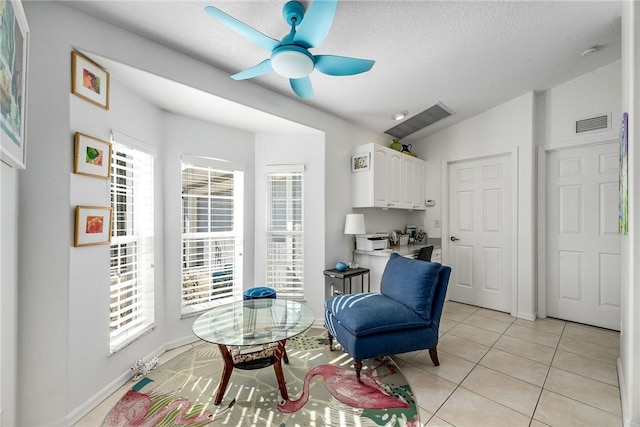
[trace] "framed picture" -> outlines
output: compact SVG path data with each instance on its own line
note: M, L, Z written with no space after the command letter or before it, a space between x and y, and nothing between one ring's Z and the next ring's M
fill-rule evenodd
M77 132L76 131L75 138L74 173L107 179L111 177L111 153L112 147L111 143Z
M360 172L364 171L369 170L370 166L369 157L369 153L364 153L352 156L351 169L352 172Z
M75 51L72 51L72 93L88 101L105 109L109 110L109 100L110 76L108 72L94 62Z
M624 112L623 115L620 136L619 179L619 233L623 235L628 234L628 113Z
M14 168L24 169L26 164L26 153L25 149L26 139L26 92L28 60L29 30L21 2L14 0L1 0L0 5L0 155L0 159Z
M112 221L112 207L77 206L75 216L75 234L74 245L75 247L95 245L106 244L110 243Z

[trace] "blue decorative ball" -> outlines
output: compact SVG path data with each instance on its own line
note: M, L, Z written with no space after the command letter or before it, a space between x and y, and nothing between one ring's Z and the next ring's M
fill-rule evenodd
M348 268L347 264L346 264L342 262L338 262L336 265L336 270L340 272L346 271Z

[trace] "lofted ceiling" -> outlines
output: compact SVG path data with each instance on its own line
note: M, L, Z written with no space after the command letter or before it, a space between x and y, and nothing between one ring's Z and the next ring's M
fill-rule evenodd
M407 110L409 118L440 102L454 112L452 116L406 137L404 141L412 142L530 91L545 90L589 72L620 58L620 1L403 1L341 0L338 5L333 25L323 43L310 51L314 54L328 54L372 59L377 61L370 72L353 76L333 77L315 71L310 75L316 96L308 100L299 99L290 89L288 80L274 73L232 84L240 85L256 84L380 133L398 124L393 118L394 113ZM280 14L284 0L191 1L187 0L126 1L74 0L62 3L201 60L232 75L269 57L269 53L219 23L204 12L204 6L212 5L273 38L280 39L290 30ZM581 56L591 46L598 46L596 53ZM307 8L311 1L300 1ZM126 67L118 71L124 75Z

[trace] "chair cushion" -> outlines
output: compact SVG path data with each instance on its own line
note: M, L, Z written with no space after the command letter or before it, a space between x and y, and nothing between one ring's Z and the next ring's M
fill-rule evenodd
M379 293L363 293L365 294L343 295L331 298L325 301L325 307L329 316L325 317L340 323L355 336L364 336L377 333L406 329L427 327L431 324L410 308L389 297Z
M409 307L421 316L428 321L432 320L430 312L435 291L439 276L440 264L412 259L401 256L396 253L392 253L383 273L381 284L381 292L385 295Z

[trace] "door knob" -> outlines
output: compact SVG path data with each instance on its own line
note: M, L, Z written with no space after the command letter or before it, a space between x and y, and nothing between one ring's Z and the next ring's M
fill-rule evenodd
M459 240L461 240L455 237L456 236L451 236L450 239L452 242Z

